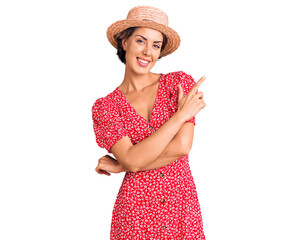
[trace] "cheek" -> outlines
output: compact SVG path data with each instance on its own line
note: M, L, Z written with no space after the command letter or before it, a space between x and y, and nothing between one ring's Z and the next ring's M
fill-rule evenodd
M158 59L160 55L160 51L159 54L157 51L153 56L154 61L156 62Z
M127 55L131 57L138 54L139 50L137 48L133 47L132 48L128 48L126 52L126 56Z

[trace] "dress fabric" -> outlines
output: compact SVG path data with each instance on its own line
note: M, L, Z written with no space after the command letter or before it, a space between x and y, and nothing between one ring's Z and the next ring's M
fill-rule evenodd
M126 172L120 188L117 195L112 214L112 218L110 236L111 240L186 240L205 240L203 229L202 217L195 184L190 168L188 155L185 155L168 165L158 169L135 172ZM177 85L181 84L185 96L195 83L196 83L192 76L182 71L178 71L165 74L161 74L156 98L149 121L138 114L121 91L117 88L106 96L97 99L92 107L92 116L95 135L98 146L105 149L111 154L111 147L124 136L128 136L134 145L138 143L152 134L170 118L177 110L178 89ZM195 124L195 117L185 122L191 122Z

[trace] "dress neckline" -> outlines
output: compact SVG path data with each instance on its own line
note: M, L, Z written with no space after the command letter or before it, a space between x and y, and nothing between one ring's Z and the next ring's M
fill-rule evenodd
M116 87L116 90L125 101L130 107L134 113L138 116L143 120L149 124L151 124L153 118L152 117L154 113L155 109L157 105L157 103L159 96L158 96L160 91L162 79L163 79L164 74L161 73L157 90L156 98L149 118L150 119L149 121L143 117L139 114L137 112L135 109L126 97L118 87Z

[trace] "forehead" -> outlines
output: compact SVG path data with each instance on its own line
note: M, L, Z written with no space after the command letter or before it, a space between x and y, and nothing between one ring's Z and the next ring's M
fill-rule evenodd
M157 41L163 40L163 37L161 32L151 28L143 27L139 27L134 31L133 36L140 35L141 35L146 38L152 40L156 41L159 40Z

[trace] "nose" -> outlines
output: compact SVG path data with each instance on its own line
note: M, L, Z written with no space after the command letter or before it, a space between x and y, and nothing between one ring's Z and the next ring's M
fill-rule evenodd
M143 52L145 54L143 55L150 56L151 54L151 48L150 44L146 44Z

